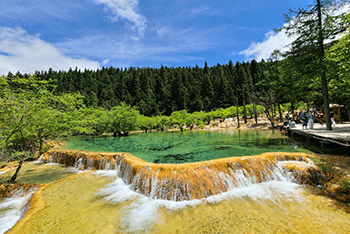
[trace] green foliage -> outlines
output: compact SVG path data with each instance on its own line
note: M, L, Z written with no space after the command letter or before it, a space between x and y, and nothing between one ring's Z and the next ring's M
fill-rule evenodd
M170 121L171 121L173 125L178 126L178 128L181 130L179 131L184 131L186 126L191 125L192 121L191 121L192 119L190 114L188 114L186 110L182 110L180 111L176 111L172 113L170 117Z
M328 67L329 72L332 78L329 83L330 91L330 96L335 103L342 103L346 105L348 110L350 110L350 49L350 35L348 29L348 32L326 51L326 59ZM345 21L350 24L350 14L344 16Z
M315 89L317 88L322 90L322 95L318 95L307 90L302 93L309 94L308 98L313 98L316 100L317 96L323 98L324 111L326 115L327 130L332 130L330 118L329 99L329 70L327 67L327 62L325 50L330 46L335 37L346 31L349 25L344 13L336 13L344 4L350 2L347 0L329 0L325 1L321 0L315 0L312 4L294 11L290 10L290 15L286 17L287 24L281 29L285 30L286 34L290 36L294 35L296 38L290 45L291 49L283 56L291 61L289 64L290 70L295 70L290 74L294 74L297 79L310 84L308 88ZM307 87L304 83L303 87Z
M158 129L162 131L166 130L166 129L172 125L170 118L167 116L157 116L152 118L156 119L155 120L156 124L156 129Z
M79 125L81 128L79 132L81 134L89 134L98 135L109 131L109 119L108 112L104 109L100 107L101 108L94 108L88 107L90 108L84 108L80 110L80 113L82 117L80 122Z
M324 158L314 158L312 159L316 166L321 170L325 172L329 172L331 171L331 167Z
M157 126L157 119L154 117L149 117L141 115L139 117L138 124L139 122L139 127L141 130L145 130L146 133L149 130L155 129Z
M350 190L350 180L344 180L340 182L339 181L339 185L340 185L342 190Z
M136 107L131 107L131 106L124 103L122 103L118 106L113 107L111 111L108 112L109 127L109 131L113 132L115 136L119 135L120 136L126 136L132 131L136 130L139 124L138 122L139 120L139 115L140 117L139 111L134 108Z
M52 91L55 87L50 80L42 80L34 75L30 75L25 77L10 77L12 78L1 77L0 85L3 87L1 94L0 105L1 118L0 129L1 154L0 159L23 159L23 157L15 153L24 151L28 154L35 155L37 151L41 152L43 141L51 137L70 134L79 126L73 122L77 119L75 114L79 108L83 107L83 97L79 94L70 94L54 95Z

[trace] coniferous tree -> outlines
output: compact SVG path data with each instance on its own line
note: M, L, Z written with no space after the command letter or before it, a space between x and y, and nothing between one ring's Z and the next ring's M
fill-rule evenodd
M235 95L237 95L241 94L241 98L243 107L243 117L245 125L247 123L246 104L246 97L247 79L248 81L247 75L243 66L243 64L241 65L238 61L236 64L238 82L236 84L236 88L238 92L239 93Z
M346 21L344 21L345 13L341 13L335 16L335 11L349 1L345 0L315 0L313 5L309 5L304 8L300 8L296 11L290 10L290 16L286 16L288 24L281 29L285 30L288 35L296 35L297 37L291 44L291 50L286 55L287 58L289 56L298 57L301 62L296 64L295 63L296 69L303 69L307 71L305 75L310 74L321 77L323 102L326 119L327 129L332 130L330 118L329 100L327 74L325 59L325 45L327 40L331 40L335 38L335 36L345 31L348 25Z

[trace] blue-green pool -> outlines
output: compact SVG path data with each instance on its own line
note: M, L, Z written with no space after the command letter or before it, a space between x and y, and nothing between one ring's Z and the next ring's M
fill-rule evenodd
M282 135L277 131L269 130L251 130L229 129L219 129L221 130L205 131L173 132L163 132L133 133L126 137L113 137L109 136L89 137L74 137L69 139L64 149L80 149L88 151L111 152L128 152L149 162L160 163L176 163L195 162L220 158L237 156L256 155L267 152L311 152L294 144L286 137Z

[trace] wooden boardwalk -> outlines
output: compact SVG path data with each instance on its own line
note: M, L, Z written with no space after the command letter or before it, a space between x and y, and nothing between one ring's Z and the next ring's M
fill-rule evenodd
M346 147L350 147L350 123L349 122L341 124L336 124L336 126L331 131L326 129L326 125L325 124L321 125L315 122L314 129L302 129L302 125L297 123L295 128L290 128L287 130L289 135L292 136L295 134L298 134L309 138L313 138L318 140L322 143L331 143L341 145Z

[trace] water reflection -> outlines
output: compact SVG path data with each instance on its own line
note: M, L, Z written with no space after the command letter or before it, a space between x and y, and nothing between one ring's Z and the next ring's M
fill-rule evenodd
M180 163L201 161L227 157L253 155L257 155L267 152L309 152L308 150L286 141L287 137L283 136L279 132L270 130L252 130L230 129L220 129L209 131L171 132L157 132L132 134L127 137L78 137L69 139L66 149L81 149L91 151L114 152L128 152L149 162L162 163Z

